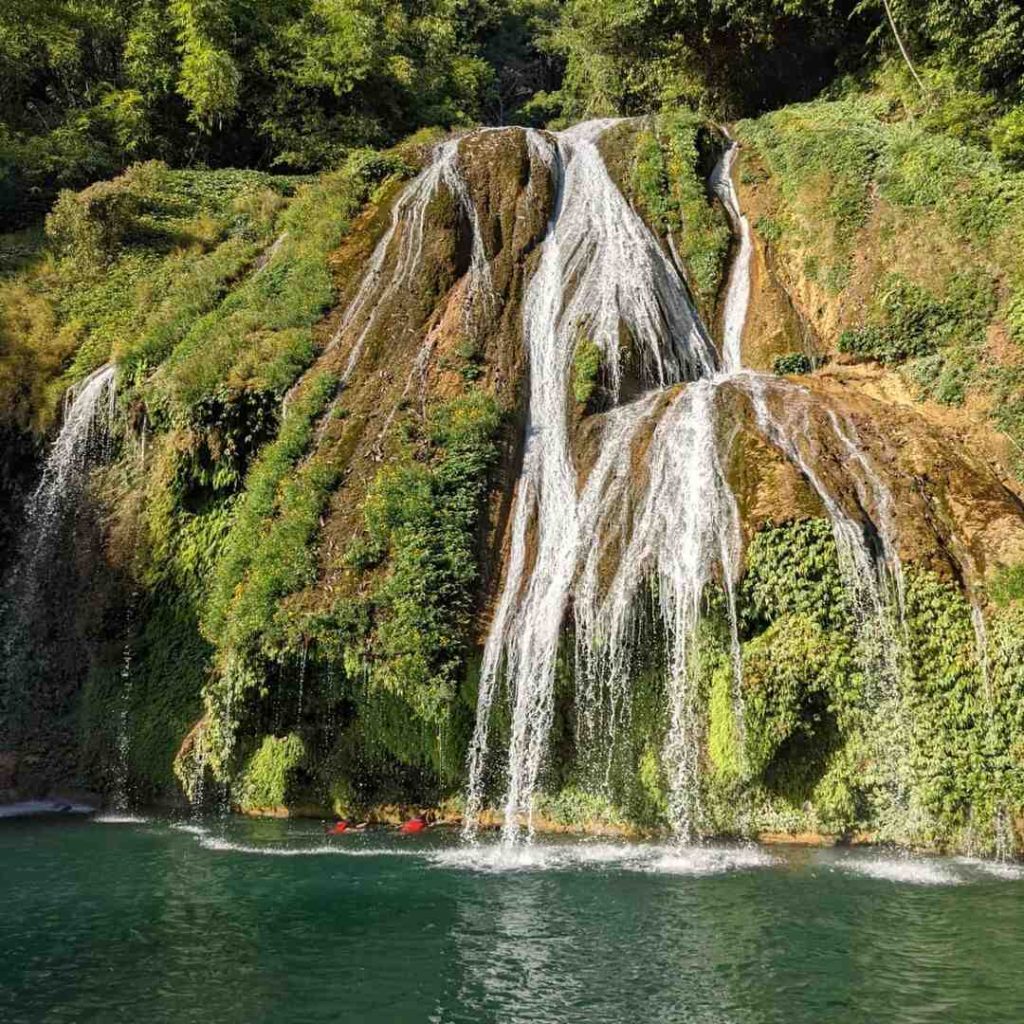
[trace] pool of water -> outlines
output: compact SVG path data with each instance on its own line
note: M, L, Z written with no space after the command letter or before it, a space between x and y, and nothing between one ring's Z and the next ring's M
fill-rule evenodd
M15 1022L395 1022L542 1022L732 1024L826 1022L1014 1022L1024 1021L1024 869L963 860L917 858L882 852L721 846L694 848L554 838L509 856L490 843L467 849L450 833L403 837L378 833L325 837L317 823L227 819L194 823L130 816L119 820L0 821L0 1021Z

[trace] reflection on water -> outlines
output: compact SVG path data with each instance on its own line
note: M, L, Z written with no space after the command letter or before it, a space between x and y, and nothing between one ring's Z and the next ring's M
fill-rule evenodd
M509 854L492 845L462 846L451 836L348 835L328 840L313 822L223 820L171 823L155 819L135 823L9 822L0 827L0 1020L7 1022L177 1022L330 1021L542 1024L577 1020L595 1024L897 1022L1019 1022L1024 1001L1024 873L1020 866L902 856L885 852L724 846L676 849L665 845L555 839Z

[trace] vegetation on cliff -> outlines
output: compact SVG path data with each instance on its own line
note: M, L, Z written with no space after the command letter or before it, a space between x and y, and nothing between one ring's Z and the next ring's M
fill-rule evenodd
M737 183L757 239L757 284L780 289L787 311L785 346L765 350L764 368L805 376L868 368L883 392L895 374L951 443L983 431L989 465L937 454L936 430L918 430L905 407L842 405L860 423L885 408L870 448L898 489L909 557L897 596L907 632L899 664L887 663L885 629L868 630L843 575L833 530L804 479L748 443L730 470L745 488L735 650L721 586L707 587L696 662L702 707L702 799L708 830L792 828L893 836L896 805L919 841L986 844L1024 805L1024 555L1006 522L1021 512L1019 488L1004 471L1024 449L1024 136L1020 23L1003 4L892 0L890 4L689 2L620 5L597 0L363 4L304 2L279 7L184 1L160 5L19 5L0 16L0 63L13 87L0 103L0 209L36 226L6 239L0 258L0 435L5 441L0 552L13 565L20 512L67 389L107 362L118 368L117 429L61 538L78 557L50 567L31 600L65 608L36 638L49 649L44 682L4 724L3 742L19 749L31 785L76 780L107 789L122 756L134 798L169 797L179 782L194 799L215 779L246 809L437 801L461 790L484 632L493 609L526 418L521 299L555 200L547 166L519 132L467 135L452 170L403 224L402 190L449 128L485 118L562 123L588 114L652 113L609 132L601 142L609 171L681 270L706 325L717 323L734 237L706 179L726 140L706 115L740 113ZM543 811L555 821L665 825L666 668L657 652L667 625L645 610L631 708L606 763L593 756L576 715L569 621ZM574 442L582 446L607 408L601 351L581 323L570 373ZM22 657L5 665L5 711L27 691ZM907 752L903 792L887 789L886 743ZM853 456L825 449L826 473ZM198 169L200 161L260 169ZM896 702L908 716L882 721Z

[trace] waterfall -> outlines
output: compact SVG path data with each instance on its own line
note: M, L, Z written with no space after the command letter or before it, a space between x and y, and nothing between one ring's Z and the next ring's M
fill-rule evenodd
M336 346L350 331L357 330L342 375L342 384L348 380L357 364L368 336L387 311L391 301L411 287L423 262L423 249L428 206L443 186L448 191L469 223L472 234L469 274L469 289L464 312L468 316L477 300L488 303L491 297L490 269L486 255L477 211L459 168L459 152L464 135L447 141L436 148L427 166L403 190L393 207L388 228L375 247L368 267L354 296L348 305L328 345L328 350Z
M733 164L740 148L731 139L728 146L712 173L710 183L713 191L720 199L732 225L733 232L738 240L738 249L730 268L727 290L723 306L722 367L728 373L738 372L742 366L742 338L747 316L751 291L750 270L753 251L752 235L747 217L742 213L732 177Z
M531 371L524 458L514 501L504 581L484 650L475 731L469 752L466 833L472 837L484 798L491 710L503 681L512 707L502 839L510 844L532 834L534 802L553 724L556 660L568 617L575 627L578 733L594 734L602 707L611 707L606 751L613 748L615 722L628 714L643 597L653 582L665 638L668 731L663 752L672 828L683 842L702 835L700 768L704 723L693 662L705 593L712 580L720 583L726 599L733 681L733 715L743 748L742 666L735 589L742 567L743 538L739 509L725 472L736 431L722 415L729 400L746 399L760 435L802 474L821 501L832 524L843 580L855 610L866 668L880 681L874 699L881 714L896 715L900 642L890 609L903 606L903 585L890 495L850 423L798 384L742 368L742 339L751 293L752 235L731 180L737 145L730 143L710 179L739 241L723 300L723 342L717 356L671 260L608 175L597 142L612 121L592 121L551 137L531 132L531 146L543 152L556 180L557 198L540 259L524 300L523 331ZM569 383L574 350L583 337L598 345L612 401L619 402L623 333L637 351L645 395L602 414L597 458L585 479L579 480L570 445ZM824 445L841 466L856 508L816 471L811 444ZM862 517L867 509L872 512L873 545Z
M38 632L52 618L44 587L49 580L60 582L56 547L66 518L75 512L91 467L107 460L112 454L116 396L116 369L108 363L68 390L65 398L62 425L46 456L39 483L27 502L26 517L17 557L9 577L4 582L4 605L0 610L3 627L3 663L0 667L0 693L4 706L0 721L13 742L23 725L23 710L34 680L47 671L49 652L33 643Z
M583 632L588 650L607 648L604 676L615 687L626 687L631 668L633 621L644 583L655 578L661 617L667 636L669 726L664 759L670 782L671 821L678 835L688 839L695 835L699 824L698 767L701 733L691 657L705 589L719 566L726 592L734 654L735 700L739 699L738 631L733 585L739 573L741 538L738 508L719 457L718 416L715 407L724 377L702 379L683 389L661 417L647 450L649 484L633 515L631 537L621 556L607 595L597 608L577 615L588 626ZM598 522L596 534L604 534L604 523Z
M85 472L92 464L108 457L113 427L116 397L116 370L112 364L106 364L95 371L79 384L69 389L65 399L63 423L46 459L39 484L28 504L28 533L34 540L34 551L39 552L56 531L61 517L80 486Z
M501 672L509 688L513 704L504 828L505 841L516 841L522 816L532 831L533 800L552 722L556 655L582 543L580 505L568 433L569 374L575 347L585 336L601 350L605 375L615 397L622 379L620 335L624 327L637 352L642 380L657 388L712 372L716 360L712 345L687 297L685 286L657 240L612 181L596 143L611 121L591 121L556 136L553 144L534 134L534 145L554 145L550 165L556 177L556 203L536 270L524 299L523 330L530 368L529 410L523 464L513 511L510 558L499 603L485 647L475 733L470 747L467 822L471 830L481 804L490 712ZM630 431L622 429L603 438L604 466L610 465Z

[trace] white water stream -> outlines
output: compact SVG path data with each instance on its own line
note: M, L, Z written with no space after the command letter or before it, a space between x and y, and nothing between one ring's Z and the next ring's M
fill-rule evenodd
M116 396L116 370L112 364L106 364L95 371L79 384L69 389L65 399L63 423L46 459L40 482L29 503L28 509L29 527L28 536L34 537L37 552L53 534L68 501L72 500L80 485L83 474L95 462L101 461L108 455L114 416Z

